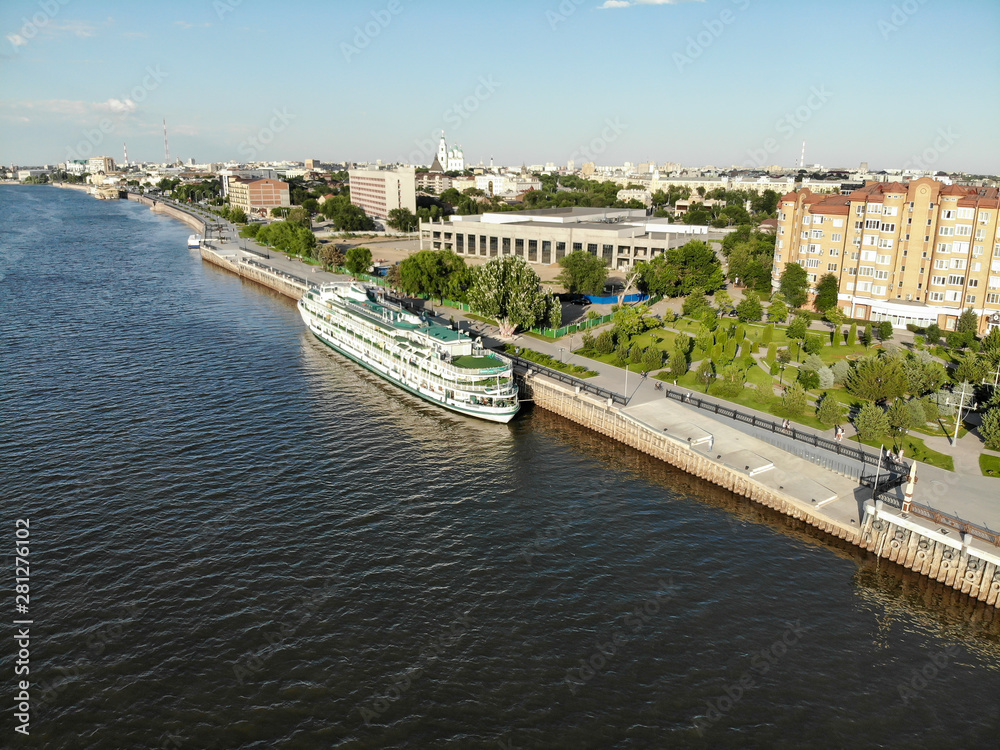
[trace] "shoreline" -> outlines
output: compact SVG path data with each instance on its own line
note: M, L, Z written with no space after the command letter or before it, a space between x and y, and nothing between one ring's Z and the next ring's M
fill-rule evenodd
M679 404L658 407L652 424L648 420L653 407L618 407L587 392L583 385L572 387L525 366L515 370L526 394L537 406L644 453L792 519L802 521L832 537L958 591L970 600L1000 611L1000 548L965 533L941 528L938 519L892 507L881 500L873 500L870 489L862 500L858 485L838 473L747 435L737 435L728 425L703 417L704 429L694 428L711 439L707 444L716 458L704 451L706 442L682 437L687 415ZM282 271L264 263L222 253L210 242L200 248L203 260L296 300L312 285L308 278ZM204 233L205 221L179 208L130 193L127 198L178 220ZM902 500L902 487L894 493Z

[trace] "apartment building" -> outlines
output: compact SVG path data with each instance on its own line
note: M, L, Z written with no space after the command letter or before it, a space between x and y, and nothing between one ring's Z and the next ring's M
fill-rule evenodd
M835 274L840 284L839 305L851 317L876 321L889 320L896 327L937 323L943 330L953 330L963 310L972 309L980 319L980 334L1000 325L1000 223L1000 192L997 188L948 185L926 176L910 182L867 182L864 187L845 195L816 194L807 189L787 194L780 199L772 285L776 289L786 264L794 261L806 268L811 284L827 273Z
M397 208L405 208L415 213L416 209L416 176L414 167L405 167L394 170L386 169L359 169L349 170L349 179L351 203L362 208L368 216L386 220L390 211Z
M91 157L87 160L88 170L91 174L97 174L102 173L109 174L115 171L116 166L112 157L108 156L96 156Z
M248 215L267 216L272 208L291 206L289 187L288 183L270 178L254 179L247 179L235 177L228 177L228 196L231 207L241 207Z

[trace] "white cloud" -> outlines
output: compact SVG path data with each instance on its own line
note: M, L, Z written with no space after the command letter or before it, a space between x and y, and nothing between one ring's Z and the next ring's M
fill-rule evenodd
M211 22L206 22L198 24L195 24L183 21L177 21L174 23L184 29L197 28L206 28L212 26Z
M98 105L98 108L105 108L109 111L115 113L130 113L136 111L136 103L129 99L120 100L118 99L112 98L102 104Z

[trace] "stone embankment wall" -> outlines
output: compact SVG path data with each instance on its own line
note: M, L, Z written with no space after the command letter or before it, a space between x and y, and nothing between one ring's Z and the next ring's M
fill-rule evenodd
M823 516L801 502L759 483L745 473L722 464L692 450L688 445L633 420L606 401L548 378L529 372L521 378L524 390L536 405L670 464L680 469L793 518L801 520L825 532L956 589L979 601L1000 608L1000 556L970 546L973 539L965 534L960 541L949 537L959 532L939 533L922 527L898 511L870 504L860 527L848 526Z
M261 268L245 261L240 261L221 255L209 247L202 246L201 255L204 260L217 266L267 287L293 299L297 301L308 288L308 286L294 279L280 273Z
M199 233L204 233L205 229L205 223L196 217L186 212L169 205L165 204L161 201L157 201L150 198L129 193L128 199L149 206L153 212L166 214L183 222Z

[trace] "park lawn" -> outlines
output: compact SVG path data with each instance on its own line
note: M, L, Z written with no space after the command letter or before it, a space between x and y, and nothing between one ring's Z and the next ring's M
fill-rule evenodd
M465 317L471 319L486 323L493 326L498 326L497 321L486 317L475 314L469 313L464 313Z
M661 350L669 354L679 334L660 328L656 328L648 331L634 337L631 342L633 346L638 345L645 349L654 345L654 336L660 340L655 346Z
M561 362L550 356L531 349L520 347L515 347L508 343L505 347L505 352L528 360L552 369L583 379L597 376L599 373L579 365Z
M836 347L826 344L818 355L826 365L832 365L836 360L844 359L850 356L864 356L877 353L877 347L873 346L866 349L862 344L856 344L852 346L846 344L842 344Z
M983 476L1000 477L1000 456L993 456L982 452L979 459L979 463Z
M920 438L908 434L900 438L885 438L891 442L881 440L867 441L858 441L875 448L883 444L897 453L902 449L904 452L904 457L950 471L954 471L954 462L952 457L929 448L925 444ZM853 439L858 439L856 434Z
M954 418L943 418L923 426L912 428L914 430L930 436L953 438L955 431L955 422ZM965 427L963 419L963 425L959 430L959 439L965 436L970 431Z

